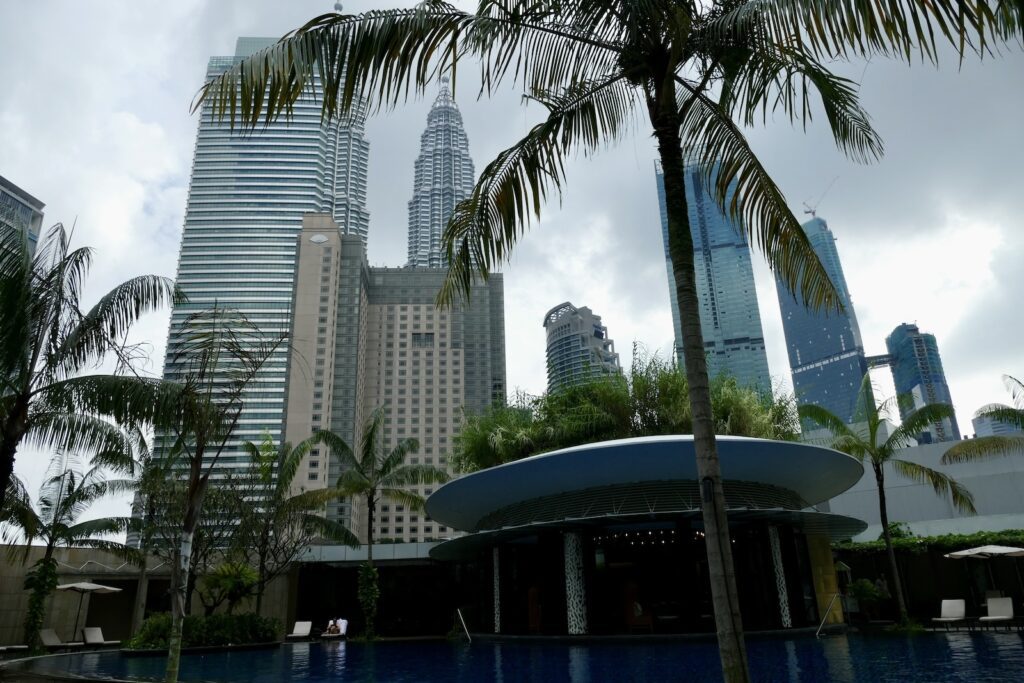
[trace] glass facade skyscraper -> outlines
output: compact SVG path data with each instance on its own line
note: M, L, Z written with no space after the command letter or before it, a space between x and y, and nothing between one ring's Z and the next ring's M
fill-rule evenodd
M619 357L614 348L614 342L609 338L607 327L602 324L601 317L595 314L587 307L577 308L569 302L564 302L546 312L543 323L546 334L546 354L549 392L574 384L589 378L620 373Z
M850 423L854 421L859 388L868 368L859 327L833 235L824 219L816 217L801 226L837 291L845 309L841 312L813 312L777 278L776 284L795 395L799 404L820 406Z
M174 359L186 337L182 325L191 314L215 305L240 311L267 335L287 334L291 323L296 267L296 241L305 212L329 213L344 233L359 235L365 245L369 219L365 201L368 146L363 134L363 110L348 120L321 124L318 82L294 107L292 115L249 132L214 119L209 104L203 107L200 117L180 251L177 282L189 299L172 310L164 374L167 379L182 380L186 369ZM266 431L276 440L281 439L284 415L288 349L283 345L262 370L233 437L235 443L247 440L258 442ZM268 38L239 38L234 56L211 58L206 75L209 80L244 58L275 41ZM220 463L229 467L242 455L236 451L225 454Z
M0 175L0 224L8 226L27 234L30 249L33 255L42 229L43 212L44 204L40 201Z
M723 213L697 166L687 166L684 170L688 208L695 255L696 278L702 330L710 378L725 373L735 377L741 386L751 386L764 391L772 389L752 268L750 248L744 232ZM668 246L668 225L662 168L656 166L656 177L675 334L676 359L682 364L682 338L675 282Z
M904 323L895 328L886 340L890 365L897 395L908 396L910 400L900 402L900 414L903 419L922 406L928 404L953 404L934 335L921 332L917 325ZM916 437L919 443L927 443L960 440L961 436L955 416L934 424Z
M460 112L452 98L447 79L443 79L441 89L428 115L427 126L421 137L421 152L415 163L415 171L413 196L408 205L408 266L445 267L441 244L441 237L457 203L469 196L473 189L475 173Z

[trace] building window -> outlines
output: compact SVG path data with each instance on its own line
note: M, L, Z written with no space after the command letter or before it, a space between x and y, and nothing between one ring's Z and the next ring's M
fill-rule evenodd
M310 472L308 475L308 480L310 481L314 481L318 480L319 476L318 473L314 472Z
M430 332L413 332L411 336L412 348L433 348L434 344L434 333Z

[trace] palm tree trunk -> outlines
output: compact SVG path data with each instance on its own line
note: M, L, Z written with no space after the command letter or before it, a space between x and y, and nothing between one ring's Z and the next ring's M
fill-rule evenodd
M179 671L182 642L183 621L188 612L186 604L188 597L187 587L189 580L193 531L183 530L180 545L175 558L175 565L172 570L172 621L168 644L167 666L165 672L165 683L177 683Z
M878 492L880 517L883 533L883 537L890 564L890 571L899 611L901 623L906 623L909 619L904 596L896 557L892 543L889 526L884 485L884 473L880 464L873 464Z
M132 615L131 632L133 636L137 634L141 626L145 616L145 610L148 594L148 559L143 550L143 555L140 567L139 576Z
M668 228L668 242L677 292L684 359L691 409L697 472L703 486L711 487L710 496L701 502L706 538L706 546L720 657L725 681L729 683L746 683L750 680L747 662L720 468L716 447L708 375L699 313L692 238L687 207L678 113L675 107L675 88L666 86L651 111L663 172Z
M3 436L0 440L0 510L4 509L8 487L12 478L17 449L26 431L28 416L28 399L19 397L3 425Z
M373 567L373 531L375 512L375 507L376 503L375 496L371 494L367 496L368 521L367 532L367 547L368 557L367 562L368 566Z

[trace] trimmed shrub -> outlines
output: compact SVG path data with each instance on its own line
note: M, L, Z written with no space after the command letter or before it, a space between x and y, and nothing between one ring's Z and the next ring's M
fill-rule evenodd
M251 614L232 615L228 614L216 614L208 616L191 615L185 618L183 625L183 647L221 646L268 642L275 641L282 628L278 620ZM143 623L138 633L127 644L128 649L166 649L168 645L172 619L169 613L151 615Z

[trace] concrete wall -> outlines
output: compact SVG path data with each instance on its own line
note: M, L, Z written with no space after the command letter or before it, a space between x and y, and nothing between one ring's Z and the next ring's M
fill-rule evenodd
M897 457L933 468L951 476L973 494L977 516L958 512L949 497L936 495L931 486L905 479L889 468L885 470L887 507L890 521L907 523L915 535L922 536L1024 528L1024 451L1017 455L973 463L944 466L940 464L941 457L956 441L918 446L900 451ZM863 519L869 524L868 529L854 540L875 540L881 532L877 490L873 472L868 465L861 480L852 488L828 502L831 512Z

